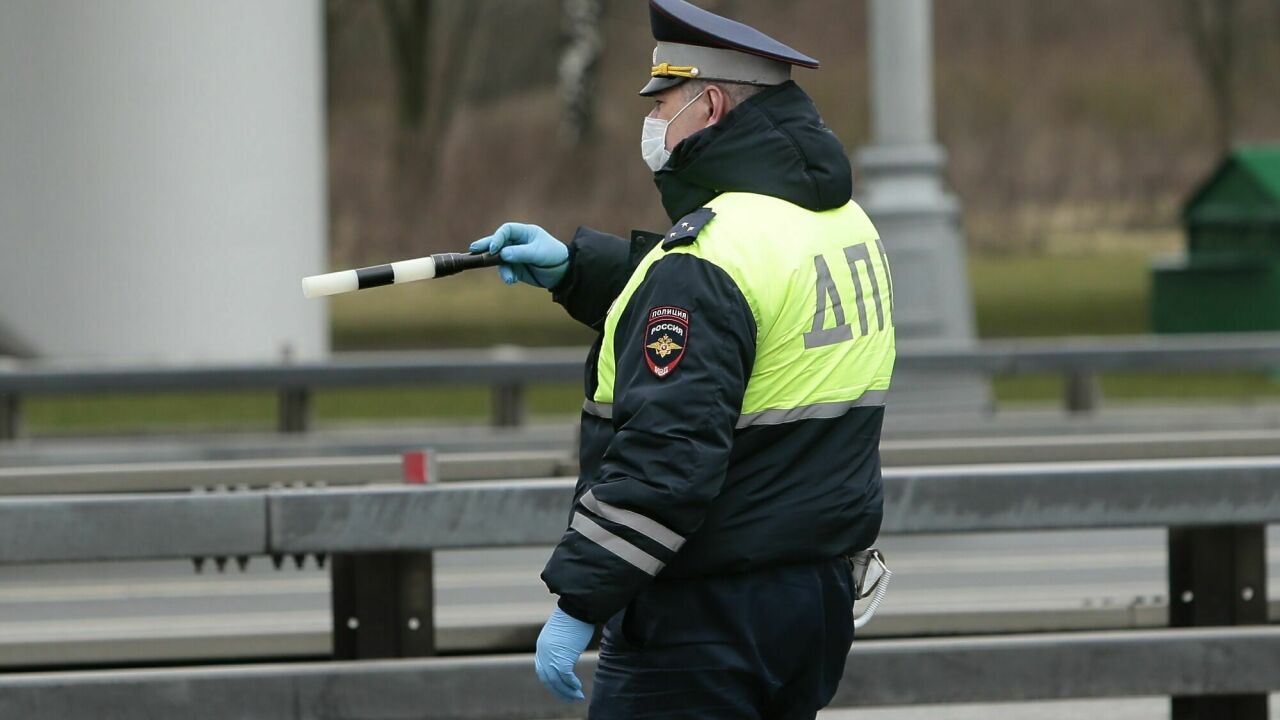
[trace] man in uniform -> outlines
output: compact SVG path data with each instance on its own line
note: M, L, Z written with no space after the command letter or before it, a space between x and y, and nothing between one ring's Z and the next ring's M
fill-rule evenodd
M851 198L851 169L844 150L790 74L793 66L816 68L819 62L755 30L679 0L650 0L651 25L656 42L649 83L639 93L653 100L640 143L673 226L662 235L636 232L627 240L582 227L567 246L534 225L507 223L471 248L501 253L503 280L546 287L571 316L601 333L588 359L581 437L581 470L568 528L541 575L559 602L537 641L536 672L546 687L568 700L585 697L573 667L599 624L604 626L590 709L592 718L810 718L834 696L853 636L853 592L848 555L872 545L883 517L878 440L895 353L891 281L885 253L872 224Z

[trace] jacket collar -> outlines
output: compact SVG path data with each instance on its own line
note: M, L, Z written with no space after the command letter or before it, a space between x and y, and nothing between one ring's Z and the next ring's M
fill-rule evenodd
M676 146L668 163L653 176L666 211L673 222L702 206L722 192L746 192L773 196L817 212L844 206L852 195L852 170L841 143L823 123L811 99L796 83L790 81L761 91L730 111L720 122L691 135Z

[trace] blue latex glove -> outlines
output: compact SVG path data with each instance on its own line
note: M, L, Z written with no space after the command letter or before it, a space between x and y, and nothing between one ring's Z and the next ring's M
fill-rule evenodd
M504 223L493 235L473 242L470 246L471 252L499 253L503 262L498 267L503 281L510 285L518 281L539 287L551 289L557 286L567 272L569 260L567 246L552 236L539 226L519 223Z
M567 701L583 700L582 684L572 670L593 636L594 626L574 618L557 607L542 630L536 643L535 669L541 682L556 695Z

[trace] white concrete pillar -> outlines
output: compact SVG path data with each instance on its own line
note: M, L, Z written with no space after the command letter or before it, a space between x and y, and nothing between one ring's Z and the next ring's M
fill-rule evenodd
M321 358L329 353L326 305L301 298L299 278L326 269L326 202L323 142L322 8L317 0L110 0L5 0L0 3L0 325L41 356L56 359L128 361L240 361L278 359L287 346L296 358Z

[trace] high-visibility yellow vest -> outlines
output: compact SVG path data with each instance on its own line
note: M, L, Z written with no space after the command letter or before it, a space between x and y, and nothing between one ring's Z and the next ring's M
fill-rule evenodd
M750 306L757 328L755 355L737 428L843 415L852 406L883 405L895 358L892 282L886 256L876 230L862 209L852 201L837 209L817 213L773 197L747 193L724 193L706 205L716 214L701 230L693 243L666 250L659 244L643 258L606 316L603 341L597 365L596 391L587 403L588 412L609 415L614 398L615 335L620 317L652 265L670 254L685 253L715 264L732 278Z

